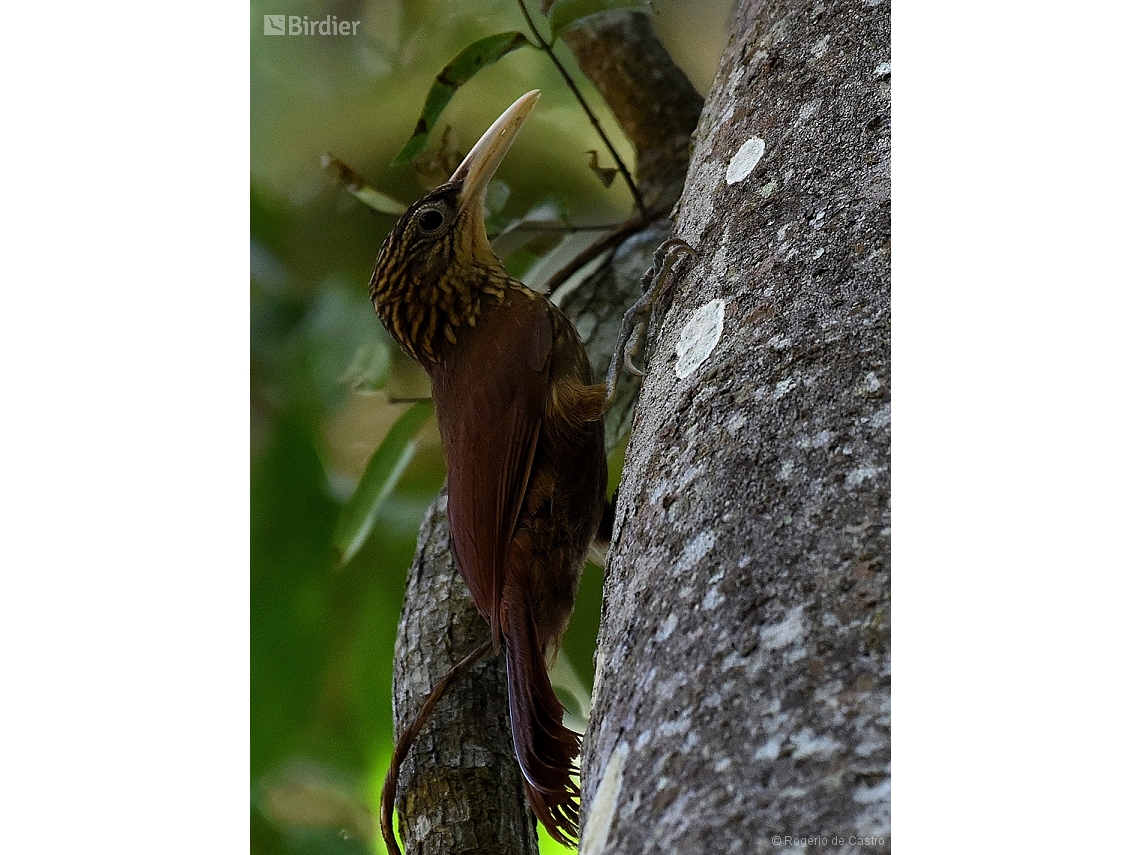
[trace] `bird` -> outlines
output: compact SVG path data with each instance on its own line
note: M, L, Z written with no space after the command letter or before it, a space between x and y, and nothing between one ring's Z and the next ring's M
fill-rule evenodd
M531 809L553 838L568 846L578 835L580 791L573 778L582 738L563 724L563 708L552 687L548 670L569 621L585 559L606 507L607 468L604 445L605 383L595 383L588 357L574 325L551 300L510 276L490 245L484 221L486 188L541 94L534 89L517 99L486 131L446 182L409 207L383 242L368 290L378 317L401 348L428 373L446 462L447 510L452 552L475 606L490 627L490 646L505 655L512 740Z

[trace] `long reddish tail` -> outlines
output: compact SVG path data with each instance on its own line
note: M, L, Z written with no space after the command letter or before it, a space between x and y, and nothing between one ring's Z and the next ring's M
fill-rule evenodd
M571 845L578 833L580 790L570 777L577 769L573 762L579 754L581 737L562 725L563 708L553 690L531 616L524 609L512 610L505 627L508 686L512 731L516 755L524 776L527 793L533 812L554 838L565 845Z

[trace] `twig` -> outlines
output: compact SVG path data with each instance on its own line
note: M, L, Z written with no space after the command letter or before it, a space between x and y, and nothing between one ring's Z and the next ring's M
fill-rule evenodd
M551 294L579 270L599 255L607 250L615 247L627 238L647 227L656 219L666 214L663 210L630 219L612 232L592 243L554 274L544 286L544 293Z
M518 0L518 4L532 33L542 49L551 59L562 75L570 89L590 120L616 164L633 197L642 219L647 221L650 219L648 210L631 174L603 129L598 119L587 103L581 92L566 68L554 53L553 46L544 39L537 28L525 4L525 0Z
M393 825L394 802L400 767L414 741L439 700L464 673L490 651L492 642L488 639L458 663L443 677L424 701L416 718L401 736L395 747L381 795L381 822L383 838L390 855L401 855L401 850L395 836Z
M489 235L489 239L494 239L505 234L518 231L527 231L559 233L577 233L593 231L606 231L620 227L623 224L574 225L570 224L533 221L528 223L520 223L493 235Z

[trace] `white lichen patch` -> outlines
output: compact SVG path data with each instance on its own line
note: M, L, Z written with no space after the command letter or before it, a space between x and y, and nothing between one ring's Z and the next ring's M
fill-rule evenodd
M672 633L676 627L678 622L676 614L670 614L658 629L654 639L658 642L666 640Z
M786 378L776 383L773 392L773 399L778 400L788 393L796 384L795 380L791 378Z
M819 59L827 51L831 35L827 34L812 47L811 52L813 59Z
M685 469L677 476L675 491L681 492L687 489L704 471L702 467L689 463L685 463Z
M889 403L872 415L869 421L870 426L877 429L883 428L890 424L890 405Z
M731 232L727 229L714 256L711 267L715 275L722 276L726 275L730 265L730 252L735 250Z
M864 465L851 470L847 475L845 479L845 487L850 488L855 486L886 471L886 467L870 465Z
M817 735L808 727L789 737L795 747L792 754L792 759L801 759L811 757L825 760L842 748L842 744L826 734Z
M803 618L803 605L794 607L782 622L773 626L762 629L761 634L761 643L766 650L777 650L802 641L806 634Z
M670 739L683 733L691 731L692 723L687 710L683 715L675 719L661 723L657 728L656 731L659 738Z
M623 783L623 773L630 751L628 743L622 742L611 752L584 828L582 832L580 850L581 855L596 855L605 849L618 805Z
M734 90L740 83L743 79L747 69L743 66L737 66L731 71L727 85L727 91Z
M759 137L753 137L744 142L727 166L725 178L726 183L730 185L740 182L750 174L764 154L765 150L765 141Z
M414 834L417 839L422 839L431 831L432 825L432 819L426 811L417 815L414 821Z
M891 63L888 61L878 64L874 70L874 77L879 78L885 77L891 75Z
M759 195L763 200L771 197L778 187L777 181L771 180L761 187L759 191Z
M828 447L832 442L834 438L834 434L829 430L823 429L812 438L811 443L812 447L818 449Z
M820 100L816 100L803 105L798 112L798 120L802 122L806 121L813 117L818 110L822 102Z
M689 541L682 553L677 566L678 571L684 573L693 568L699 561L703 559L714 546L717 540L717 535L713 532L707 531L699 534Z
M873 735L866 739L854 748L854 753L858 756L863 757L867 757L875 753L888 747L888 743L877 735Z
M715 124L716 127L723 127L727 125L732 118L736 108L735 103L730 100L725 106ZM733 73L732 78L737 77L736 71L743 71L743 67L738 67ZM729 85L730 87L734 85L730 78Z
M767 47L782 41L786 34L787 30L787 16L777 21L768 32L761 37L759 44L763 47Z
M771 761L778 758L782 747L782 740L776 736L770 738L759 748L753 753L753 759L759 761Z
M725 595L721 593L717 587L712 587L706 594L701 603L702 608L708 610L714 609L720 606L726 599Z
M723 333L725 310L725 301L719 298L713 300L696 310L680 332L676 348L678 360L675 368L676 376L680 379L684 379L691 375L708 357L719 342Z
M855 802L864 804L889 801L891 792L891 782L889 778L872 787L862 786L856 789L852 797Z
M813 703L822 706L835 708L838 704L838 695L842 692L844 685L841 680L833 680L825 685L817 687L813 694Z

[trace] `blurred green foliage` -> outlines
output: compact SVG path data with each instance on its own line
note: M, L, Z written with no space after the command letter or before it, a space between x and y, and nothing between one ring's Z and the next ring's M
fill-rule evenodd
M440 175L387 165L411 135L432 81L443 66L472 41L500 32L526 29L518 8L508 0L393 2L256 1L251 5L251 639L251 848L255 853L383 853L376 831L376 808L392 745L392 658L405 581L422 515L443 482L444 467L432 419L417 432L417 451L391 492L374 510L371 531L343 566L333 545L337 521L377 447L409 404L390 405L389 398L427 396L427 377L394 347L373 314L366 293L373 259L394 217L374 213L327 179L320 156L329 150L394 199L412 202ZM543 99L501 170L489 202L498 228L540 205L581 225L623 219L632 202L620 181L606 189L589 167L587 152L600 144L549 61L539 51L523 48L481 72L451 100L426 148L430 156L445 137L454 157L472 144L501 110L525 90L542 88ZM706 89L724 39L724 26L709 25L709 10L658 0L658 27L698 85ZM601 569L588 566L564 649L563 693L573 713L589 693L601 602ZM264 36L263 17L274 13L361 22L355 36ZM521 276L548 246L541 241L515 245L507 265ZM586 86L590 101L625 158L631 152L599 96ZM728 0L718 0L720 22L726 20ZM546 837L543 851L565 852ZM693 43L707 46L694 62Z

